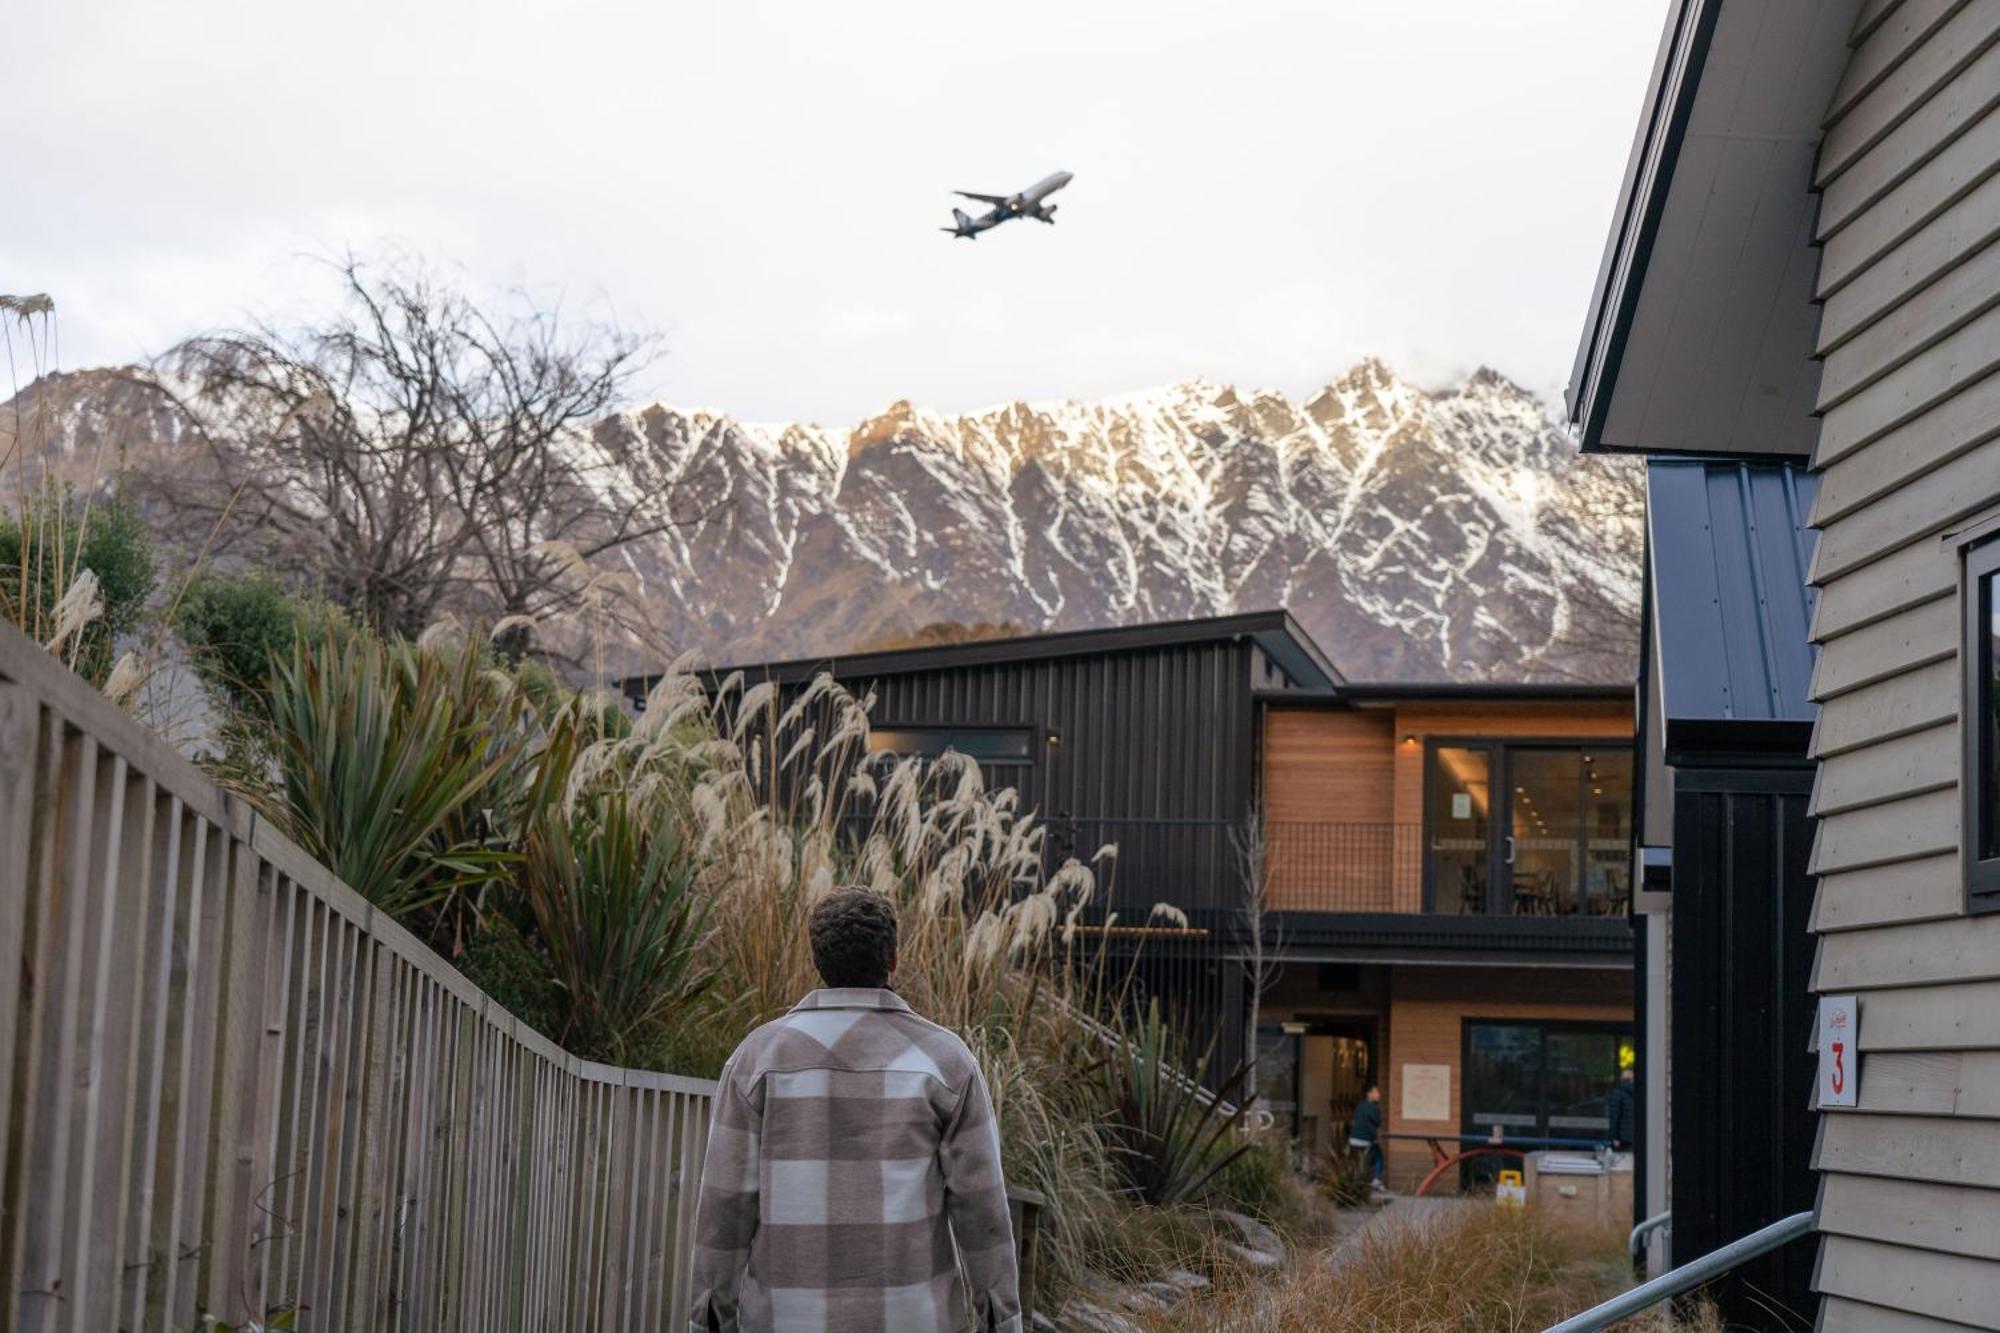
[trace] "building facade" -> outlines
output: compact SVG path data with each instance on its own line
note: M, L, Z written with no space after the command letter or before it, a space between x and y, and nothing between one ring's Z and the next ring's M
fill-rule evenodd
M1107 945L1134 961L1140 986L1216 1046L1219 1072L1256 1058L1259 1092L1310 1152L1336 1149L1367 1080L1383 1081L1391 1133L1436 1136L1456 1150L1458 1135L1599 1140L1606 1133L1603 1100L1634 1047L1629 924L1634 705L1628 687L1374 687L1349 684L1282 611L716 670L798 691L824 671L858 694L874 694L870 748L905 756L957 751L978 759L989 783L1013 787L1048 826L1048 864L1118 846L1094 922L1114 927ZM1414 1185L1428 1172L1431 1151L1415 1137L1392 1144L1392 1175ZM1187 925L1162 925L1151 911L1160 902L1180 910ZM650 682L627 682L636 704Z
M1436 1160L1429 1141L1454 1154L1466 1138L1605 1140L1605 1100L1621 1069L1636 1060L1630 927L1634 715L1629 688L1473 686L1354 687L1263 696L1262 808L1265 819L1265 950L1276 961L1258 1004L1260 1080L1271 1104L1290 1108L1304 1148L1327 1153L1343 1142L1355 1095L1371 1080L1382 1085L1389 1142L1390 1180L1405 1189L1421 1184Z
M1572 384L1571 409L1587 447L1791 462L1815 474L1811 700L1812 992L1856 999L1855 1105L1821 1105L1814 1148L1817 1326L1828 1330L1992 1328L1999 1304L2000 1096L1990 1075L2000 1067L2000 931L1990 914L2000 862L1993 572L2000 562L2000 369L2000 4L1877 0L1686 0L1673 6ZM1786 1020L1800 1048L1819 1040L1804 1020ZM1676 876L1690 849L1674 846Z

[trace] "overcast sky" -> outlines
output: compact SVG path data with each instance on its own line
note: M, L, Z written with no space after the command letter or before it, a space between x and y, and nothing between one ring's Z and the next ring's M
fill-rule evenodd
M299 256L395 245L456 267L473 283L519 284L664 335L642 393L747 418L849 422L903 396L950 411L1015 397L1087 396L1200 377L1304 392L1370 353L1428 382L1488 364L1546 393L1567 375L1663 18L1665 0L1012 0L888 3L878 0L345 0L338 5L241 0L14 0L6 18L7 115L0 122L0 292L51 292L58 304L64 368L141 358L196 330L312 306L325 274ZM1009 193L1058 168L1075 172L1054 228L1019 221L970 243L943 234L956 189Z

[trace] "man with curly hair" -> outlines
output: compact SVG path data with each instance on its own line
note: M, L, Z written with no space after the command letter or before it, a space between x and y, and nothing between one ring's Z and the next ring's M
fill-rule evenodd
M693 1333L723 1330L830 1333L1018 1333L1022 1329L1014 1248L992 1104L977 1062L958 1036L917 1016L889 987L897 960L897 919L890 900L864 888L842 888L821 899L809 917L813 959L825 986L743 1040L720 1075L696 1215Z

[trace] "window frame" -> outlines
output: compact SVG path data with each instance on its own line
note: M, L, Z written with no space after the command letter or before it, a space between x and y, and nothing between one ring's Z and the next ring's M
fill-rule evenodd
M2000 912L2000 856L1981 858L1987 826L2000 793L1986 790L1989 771L1985 714L1995 701L1985 693L1993 685L1990 599L1982 597L1982 583L1991 578L1993 587L2000 588L2000 538L1991 538L1965 548L1961 576L1961 801L1960 839L1965 891L1965 910L1970 914Z
M879 755L918 759L926 763L932 762L949 752L956 752L976 763L982 771L997 769L1015 770L1033 768L1040 758L1039 729L1029 724L984 722L963 724L927 722L877 722L870 725L868 753L871 759ZM1025 743L1020 754L989 758L977 755L948 744L933 753L924 753L887 747L877 748L874 743L877 736L908 733L965 737L971 734L1023 737Z

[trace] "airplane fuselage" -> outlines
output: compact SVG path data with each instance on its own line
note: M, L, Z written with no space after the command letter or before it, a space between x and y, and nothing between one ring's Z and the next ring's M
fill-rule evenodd
M1046 202L1049 196L1066 186L1073 178L1072 172L1055 172L1020 192L1009 196L986 195L960 191L961 196L991 205L988 211L976 217L969 216L959 209L953 209L955 225L943 229L963 238L975 238L980 233L1017 217L1029 217L1052 225L1056 206Z

